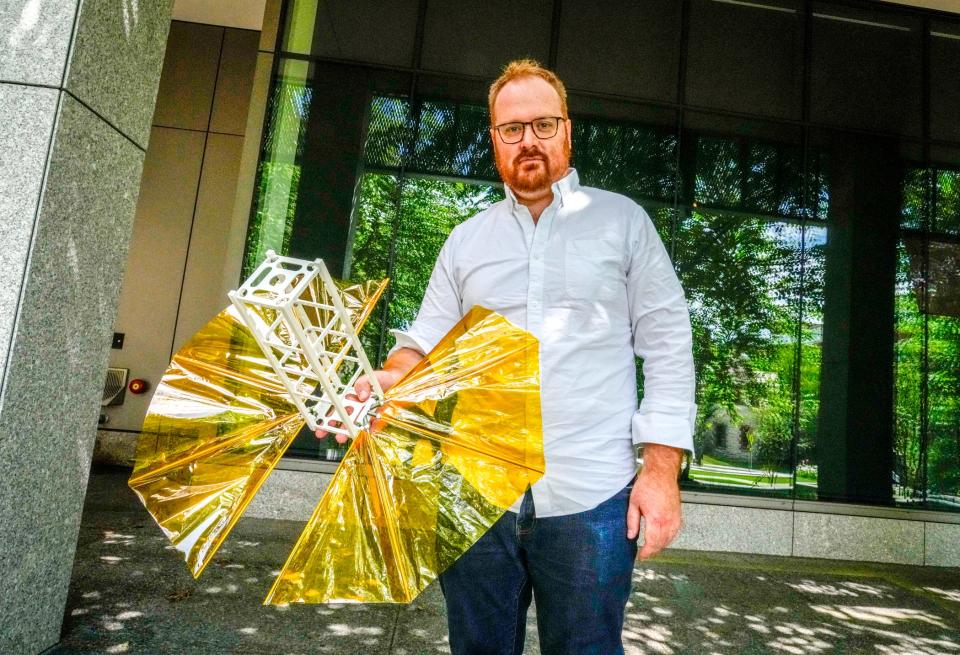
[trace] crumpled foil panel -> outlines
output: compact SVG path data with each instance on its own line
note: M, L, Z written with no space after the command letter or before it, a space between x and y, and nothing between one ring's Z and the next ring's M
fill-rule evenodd
M177 352L154 392L138 442L135 465L129 484L177 550L182 553L194 577L198 577L305 422L293 404L286 398L286 391L234 307L230 306L209 322ZM386 287L387 280L359 284L336 282L357 331L365 323ZM319 278L308 292L324 303L326 293ZM256 318L269 324L277 317L269 310L261 310ZM306 361L291 358L287 367L306 366Z
M388 391L376 422L355 439L265 601L273 605L295 602L409 602L486 532L544 471L541 423L538 345L536 338L490 310L475 307L450 331L419 365Z

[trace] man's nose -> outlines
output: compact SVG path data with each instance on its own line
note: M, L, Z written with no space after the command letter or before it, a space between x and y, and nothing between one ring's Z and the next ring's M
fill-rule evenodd
M534 145L539 141L534 133L532 124L525 124L524 127L523 137L521 142L524 147L529 147Z

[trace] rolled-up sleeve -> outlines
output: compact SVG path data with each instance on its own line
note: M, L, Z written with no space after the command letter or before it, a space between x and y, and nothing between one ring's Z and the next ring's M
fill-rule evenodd
M634 353L643 360L644 395L632 420L632 438L634 443L656 443L680 448L694 453L693 433L697 410L695 399L695 375L689 313L684 293L668 255L652 221L644 210L638 208L627 277L627 289L634 347Z
M439 341L462 317L460 293L455 280L453 267L454 231L446 241L439 254L433 270L416 319L406 330L394 329L390 331L397 341L394 347L389 351L388 356L400 348L411 348L425 354L429 353Z

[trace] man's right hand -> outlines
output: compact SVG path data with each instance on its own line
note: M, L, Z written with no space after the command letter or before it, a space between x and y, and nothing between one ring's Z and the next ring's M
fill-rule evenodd
M372 386L367 375L361 375L354 384L354 390L355 398L361 402L365 402L369 398L372 391ZM401 376L395 371L390 370L376 370L374 373L384 393L397 382Z
M418 351L408 348L400 348L385 362L384 369L373 371L384 393L393 386L425 356ZM364 402L369 398L373 388L367 375L362 375L355 381L353 394L347 394L347 398ZM343 444L349 439L348 435L338 434L334 436L338 443ZM318 439L326 437L328 432L319 427L315 432Z
M353 388L353 393L346 394L346 399L364 402L369 398L372 392L372 385L367 375L361 375L356 381ZM394 385L399 378L394 371L387 370L376 370L374 373L384 393L389 388ZM345 434L335 434L334 437L339 445L345 443L349 437ZM330 433L326 430L319 428L315 431L316 438L320 439L325 437ZM333 425L340 426L339 421L331 421ZM353 408L347 407L348 412Z

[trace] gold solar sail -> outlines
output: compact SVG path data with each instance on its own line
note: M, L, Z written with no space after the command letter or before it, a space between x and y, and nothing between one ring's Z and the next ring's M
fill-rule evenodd
M135 465L129 484L178 551L182 553L193 575L198 577L305 422L235 307L228 307L207 324L175 355L154 394L138 442ZM360 284L335 282L355 330L361 329L384 290L387 280ZM329 305L325 289L318 278L305 293L319 305ZM293 356L285 362L288 372L306 367L307 363ZM269 324L277 318L266 308L257 314L256 320ZM322 325L326 319L319 308L311 319Z
M374 424L355 439L265 601L268 605L295 602L409 602L474 543L544 472L540 409L538 343L533 336L492 311L475 306L417 367L386 393L385 401Z
M537 339L493 312L476 306L449 332L426 358L387 393L373 426L358 433L265 602L409 602L467 549L543 474ZM385 289L387 280L356 285L329 280L302 280L298 335L287 331L288 322L273 307L289 306L288 291L260 306L231 306L207 324L177 353L154 394L138 444L136 463L129 484L198 578L284 452L317 408L302 403L304 398L327 402L316 388L318 374L298 345L304 336L321 335L309 348L341 353L331 366L350 361L369 367L361 350L351 361L346 352ZM274 256L276 267L311 265ZM240 292L262 282L256 273ZM349 329L328 327L349 320ZM346 370L349 381L359 373Z

